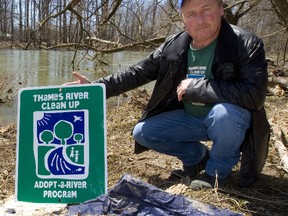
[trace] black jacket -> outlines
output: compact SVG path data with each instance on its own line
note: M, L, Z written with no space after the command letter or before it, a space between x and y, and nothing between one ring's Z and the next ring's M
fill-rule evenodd
M264 47L262 40L250 33L238 27L229 25L223 17L221 27L216 47L212 70L214 78L213 80L202 78L193 80L189 85L184 97L186 100L198 102L213 103L227 102L236 104L250 110L252 114L252 126L248 132L245 140L242 146L242 151L240 175L240 186L249 186L255 181L261 172L265 162L268 152L269 131L270 127L266 115L264 108L264 104L267 91L268 78ZM155 86L151 97L140 121L144 119L162 112L176 109L183 108L182 102L178 102L177 98L176 89L179 84L186 76L187 52L192 39L186 32L182 32L167 39L159 48L154 51L145 59L123 71L95 81L100 82L105 84L107 97L115 96L127 91L146 84L151 81L156 80ZM139 153L143 150L136 142L135 152Z

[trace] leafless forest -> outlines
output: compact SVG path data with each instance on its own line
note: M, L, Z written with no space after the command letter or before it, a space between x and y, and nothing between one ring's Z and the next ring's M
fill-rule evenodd
M160 44L167 36L182 30L182 26L179 17L179 13L177 7L177 0L74 0L0 0L0 15L1 19L0 28L0 38L2 42L9 42L13 44L18 45L19 49L51 49L64 48L93 50L97 53L104 53L113 52L130 49L150 49ZM239 25L259 35L265 42L267 53L279 63L284 63L287 58L288 24L288 0L224 0L226 16L230 23Z

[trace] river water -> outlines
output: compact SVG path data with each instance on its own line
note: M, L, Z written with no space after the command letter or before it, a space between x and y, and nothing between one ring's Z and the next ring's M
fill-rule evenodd
M60 85L72 80L72 70L73 72L72 61L75 53L72 51L33 51L11 50L0 50L0 84L2 79L8 76L8 82L15 87L13 87L14 92L23 87L34 87ZM125 51L106 55L105 59L108 64L100 64L85 58L85 52L81 53L77 53L76 58L74 61L76 66L75 70L86 76L91 80L104 76L123 69L130 65L135 63L147 56L150 52L143 52ZM17 96L14 100L4 103L0 103L0 124L16 122L17 118ZM90 53L91 57L94 53Z

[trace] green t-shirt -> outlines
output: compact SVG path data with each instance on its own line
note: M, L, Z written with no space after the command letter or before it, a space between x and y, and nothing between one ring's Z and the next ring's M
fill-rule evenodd
M216 46L217 40L214 40L212 43L205 47L200 49L194 49L190 46L188 53L187 78L201 78L203 77L209 79L213 79L213 75L211 70ZM214 104L208 104L189 101L183 101L184 105L184 109L187 114L198 117L202 117L206 116L208 112L209 112L213 105Z

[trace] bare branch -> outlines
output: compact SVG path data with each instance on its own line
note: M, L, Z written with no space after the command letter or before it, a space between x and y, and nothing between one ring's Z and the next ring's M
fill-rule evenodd
M115 7L114 7L107 17L105 19L100 25L102 25L108 22L114 14L115 14L122 2L122 0L117 0L116 3Z
M61 15L62 14L63 14L68 10L72 12L73 11L75 10L73 8L82 0L71 0L71 1L64 9L57 13L53 15L51 15L47 17L41 22L40 21L39 25L41 29L50 19L55 18ZM78 15L80 16L79 13ZM73 13L75 13L74 11Z

